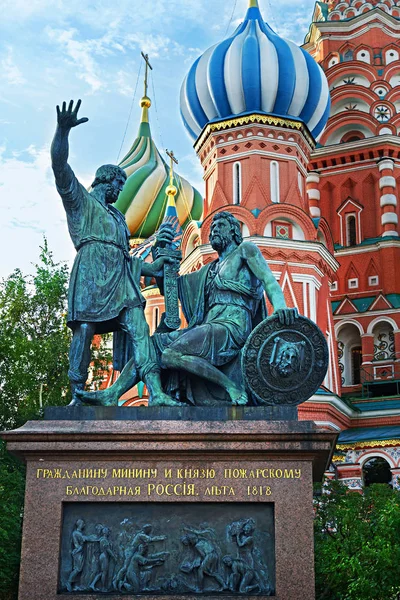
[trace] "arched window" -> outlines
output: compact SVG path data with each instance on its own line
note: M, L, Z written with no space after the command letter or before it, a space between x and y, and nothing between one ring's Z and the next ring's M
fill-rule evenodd
M298 172L298 187L301 194L302 196L303 194L303 178L300 172Z
M356 131L351 131L346 133L341 139L341 143L346 143L356 141L358 141L365 138L365 136L362 132L358 131L354 130Z
M154 329L156 329L158 327L160 319L159 316L159 307L155 307L153 315L153 321Z
M352 246L356 245L357 241L356 230L356 219L354 215L351 215L347 217L347 232L346 230L347 238L347 246Z
M279 174L279 163L276 161L272 161L270 167L270 187L271 201L274 203L280 203L280 197Z
M374 341L374 361L391 360L395 359L395 345L393 328L390 323L383 321L376 324L373 329Z
M380 457L374 457L364 463L363 467L363 471L364 485L367 487L372 484L378 483L383 484L390 484L392 479L392 475L389 464L384 458Z
M395 61L399 59L399 52L397 51L392 48L388 50L385 53L386 64L390 64L390 63Z
M342 378L342 386L347 386L358 385L360 382L360 369L362 360L361 347L361 339L359 330L354 324L348 323L343 325L337 333L338 345L338 353L339 367Z
M352 385L356 385L361 383L361 377L360 379L361 372L362 354L362 350L361 346L356 346L351 349L351 357L352 379Z
M241 203L242 188L241 175L241 162L235 162L233 166L233 203L237 205Z
M370 52L365 49L361 49L363 50L358 51L355 59L363 62L370 63Z
M353 51L349 49L344 53L343 58L344 62L351 61L353 60Z

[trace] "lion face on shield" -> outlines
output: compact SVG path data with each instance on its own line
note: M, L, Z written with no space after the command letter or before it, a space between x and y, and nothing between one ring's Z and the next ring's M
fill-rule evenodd
M298 342L298 343L286 341L279 337L274 339L274 348L270 360L270 364L275 376L286 378L301 371L303 362L304 348L304 342Z

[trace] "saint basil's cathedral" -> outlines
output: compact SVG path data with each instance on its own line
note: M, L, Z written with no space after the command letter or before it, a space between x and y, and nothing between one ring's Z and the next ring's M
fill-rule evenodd
M360 490L374 480L385 481L399 488L400 466L400 240L399 236L400 142L400 1L333 0L316 2L310 29L302 48L278 36L263 19L257 0L250 0L247 13L235 33L205 51L191 67L183 83L180 96L181 115L203 169L205 198L184 179L174 172L174 196L170 195L169 167L153 141L149 121L151 101L146 92L141 101L142 115L137 138L120 164L129 176L116 206L124 213L131 233L132 251L150 261L152 237L169 209L181 225L182 274L194 271L217 257L208 241L212 216L219 211L230 211L242 224L242 236L258 246L284 292L287 304L317 323L326 336L330 352L330 364L324 384L310 400L299 406L299 420L313 420L323 429L338 432L339 438L327 478L340 480L351 489ZM163 297L152 281L142 290L147 300L146 317L153 332L164 310ZM136 406L146 402L146 390L140 384L122 397L121 405ZM117 375L111 371L103 385L109 386Z

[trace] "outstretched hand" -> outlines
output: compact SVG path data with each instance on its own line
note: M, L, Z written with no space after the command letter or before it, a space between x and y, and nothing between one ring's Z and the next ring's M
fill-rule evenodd
M175 258L167 256L163 256L153 261L152 265L152 269L155 277L161 277L163 273L163 268L165 264L170 264L175 266L177 273L179 270L180 265L179 262Z
M296 308L285 308L283 309L279 309L275 311L275 313L278 317L281 324L286 325L292 325L299 316L298 309Z
M156 235L156 240L155 247L163 247L172 243L175 237L176 233L174 227L169 223L162 223Z
M81 100L79 99L76 104L75 108L73 108L73 100L71 100L67 109L65 100L62 104L62 109L57 105L56 109L57 111L57 119L58 125L61 129L68 130L79 125L88 121L89 119L85 117L78 119L78 112L81 104Z

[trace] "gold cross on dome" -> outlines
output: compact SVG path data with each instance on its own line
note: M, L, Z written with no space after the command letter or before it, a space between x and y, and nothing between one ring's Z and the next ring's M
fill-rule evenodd
M170 178L170 185L173 185L173 175L174 163L178 165L178 161L175 156L173 151L171 150L170 152L167 148L166 150L166 153L170 159L170 174L169 172Z
M153 69L149 61L149 57L148 54L144 54L142 50L141 55L145 62L145 69L144 88L144 96L147 96L148 82L148 71L149 67L152 71Z

